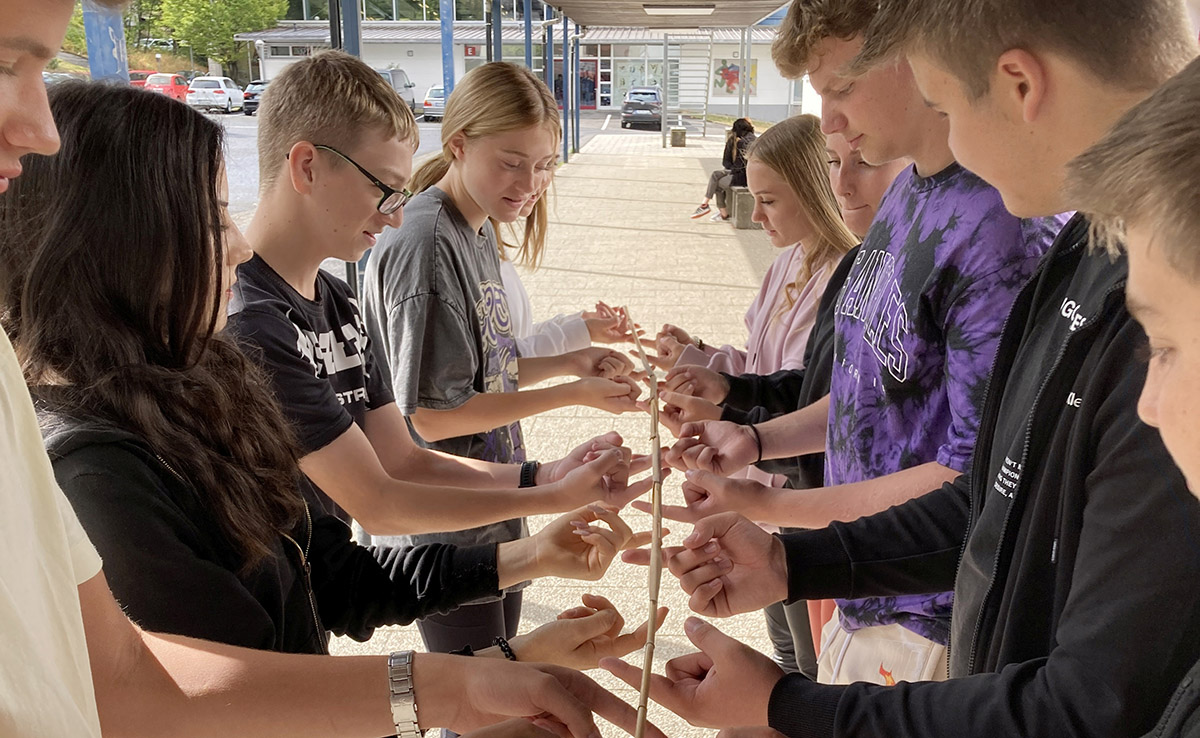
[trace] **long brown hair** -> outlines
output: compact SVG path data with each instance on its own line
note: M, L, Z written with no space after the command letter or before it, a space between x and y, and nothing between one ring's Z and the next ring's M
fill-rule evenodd
M786 287L786 305L781 312L790 310L804 287L819 268L833 265L860 241L845 224L829 181L825 138L820 128L820 118L806 114L790 118L767 129L751 146L747 161L756 160L770 168L786 181L800 201L815 232L815 236L804 243L804 259L794 282Z
M0 261L4 298L0 321L12 339L29 385L52 386L53 410L72 417L98 419L134 433L193 487L248 570L269 556L280 532L296 525L302 515L296 446L264 374L227 338L216 333L224 244L219 187L222 168L222 129L198 113L166 97L131 88L67 83L50 90L50 107L62 137L62 150L55 156L26 156L24 173L0 201Z

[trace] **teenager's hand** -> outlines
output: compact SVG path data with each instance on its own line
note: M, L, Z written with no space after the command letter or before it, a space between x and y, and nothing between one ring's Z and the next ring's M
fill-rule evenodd
M588 406L615 414L619 414L638 410L636 402L641 393L639 386L635 380L627 376L621 376L608 379L594 377L582 378L572 383L576 404Z
M663 383L665 389L671 391L704 399L711 403L718 405L722 404L727 397L730 389L728 381L723 375L706 367L695 365L689 365L681 367L676 367L667 374Z
M683 329L670 324L665 324L657 334L656 339L661 339L665 337L669 337L681 344L685 345L694 344L694 339Z
M536 562L536 571L541 575L588 581L600 580L619 551L645 545L651 541L651 532L634 533L618 514L617 508L597 503L592 504L557 518L530 538Z
M730 479L699 470L689 470L682 485L685 506L662 505L662 514L667 519L691 523L722 512L735 512L754 520L767 518L766 508L775 493L776 489L749 479ZM631 506L643 512L651 512L650 503L636 499Z
M467 733L461 738L561 738L558 734L540 726L533 721L522 718L514 718Z
M765 532L756 524L736 513L723 513L699 520L681 547L663 548L669 571L679 579L681 588L690 595L689 607L698 614L714 617L729 617L736 614L758 610L787 598L788 592L787 562L782 541L777 537ZM650 551L640 547L622 554L622 560L628 563L649 565Z
M725 421L710 421L701 423L684 423L677 434L680 439L663 459L670 465L681 470L700 469L724 476L728 476L754 463L760 454L757 437L752 429L747 426Z
M688 344L680 342L672 336L666 335L657 337L655 347L656 355L648 357L658 369L669 370L675 366Z
M623 446L623 438L615 430L593 438L574 448L567 456L557 460L540 464L535 482L539 485L548 484L560 481L573 470L595 459L602 452L611 449L620 449L627 464L633 463L633 459L630 450ZM639 469L618 469L613 479L623 485L628 481L629 474L638 473ZM620 477L622 471L627 472Z
M627 313L621 308L615 308L602 302L597 303L594 311L584 312L582 316L588 329L592 341L598 343L611 343L632 342L644 334L644 330L630 321Z
M568 358L571 375L579 377L596 377L611 378L630 374L634 368L632 360L622 352L600 347L588 347L563 355Z
M510 644L518 660L551 663L581 670L595 668L601 658L624 656L645 645L649 628L649 621L644 623L631 633L623 634L624 618L607 598L585 593L582 598L583 606L570 609L560 614L556 620L545 624L527 634L511 639ZM658 609L656 618L660 627L669 610L663 607Z
M712 625L695 618L689 618L685 623L685 631L690 641L701 651L670 660L665 666L665 676L652 675L650 697L694 726L714 728L733 725L766 723L771 692L784 673L770 658L722 633ZM636 689L641 688L642 670L617 659L603 659L599 665Z
M579 671L546 664L527 664L440 654L416 653L413 664L413 682L422 726L444 726L461 733L486 727L510 718L520 717L563 738L599 738L600 734L593 718L593 712L632 735L636 724L636 711L628 703L605 690ZM646 738L667 738L657 727L647 724Z
M570 510L597 501L619 509L632 500L646 493L652 487L652 479L648 477L634 481L629 481L629 475L648 469L649 460L643 456L630 461L629 450L620 446L588 451L582 458L580 465L570 470L549 492L555 496L558 508Z
M659 416L661 421L678 439L684 424L712 420L719 420L721 416L721 409L716 405L704 399L669 391L662 391L659 396L664 404Z

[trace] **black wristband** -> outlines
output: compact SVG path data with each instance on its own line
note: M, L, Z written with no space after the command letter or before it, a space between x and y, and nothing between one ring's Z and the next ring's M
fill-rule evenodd
M539 461L527 461L522 463L520 471L519 484L520 488L536 487L536 476L540 466Z
M753 423L748 425L753 434L754 434L758 450L758 457L754 463L757 464L762 461L763 451L763 447L760 433Z
M508 641L504 637L498 636L494 640L494 645L500 648L506 659L516 662L517 658Z

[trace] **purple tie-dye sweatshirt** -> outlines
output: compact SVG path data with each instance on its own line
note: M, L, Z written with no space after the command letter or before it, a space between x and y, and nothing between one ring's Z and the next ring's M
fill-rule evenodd
M956 163L929 177L919 177L913 167L901 174L889 189L833 310L836 334L826 458L826 485L831 486L873 479L932 461L963 472L971 459L987 384L1002 326L1016 296L1066 220L1066 216L1025 221L1009 214L996 190ZM948 640L952 593L839 601L842 623L848 629L896 623L944 645Z

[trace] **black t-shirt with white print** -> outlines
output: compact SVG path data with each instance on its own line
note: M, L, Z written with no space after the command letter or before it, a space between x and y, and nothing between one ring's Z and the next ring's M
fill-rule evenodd
M322 271L317 274L316 300L308 300L297 292L258 255L240 267L230 303L228 328L252 357L268 370L276 396L299 441L302 455L323 449L356 423L362 428L367 412L394 402L394 397L377 362L364 326L356 297L346 283ZM312 483L305 491L310 502L348 522L349 516Z

